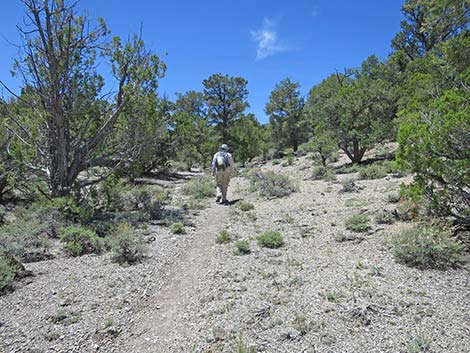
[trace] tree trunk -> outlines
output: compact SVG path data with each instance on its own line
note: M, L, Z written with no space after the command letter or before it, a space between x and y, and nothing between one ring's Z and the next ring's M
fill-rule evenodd
M344 145L342 149L346 154L353 164L360 164L365 153L367 149L365 148L360 148L360 146L359 142L355 137L352 142L353 142L353 146L352 147L353 149L352 153L349 149L347 144Z

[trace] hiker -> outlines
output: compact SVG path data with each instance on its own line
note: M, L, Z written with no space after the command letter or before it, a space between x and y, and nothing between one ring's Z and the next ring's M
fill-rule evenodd
M216 202L220 202L222 204L228 204L227 195L227 191L229 182L232 175L234 171L234 161L232 155L228 151L228 146L224 143L219 149L219 150L214 156L212 162L212 174L215 178L217 187L217 195Z

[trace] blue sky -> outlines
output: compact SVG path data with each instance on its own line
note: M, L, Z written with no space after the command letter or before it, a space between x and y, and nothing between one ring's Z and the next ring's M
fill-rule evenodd
M102 16L113 34L126 37L130 33L138 32L143 23L143 37L149 47L162 58L167 65L166 77L160 81L159 92L173 99L176 92L185 92L189 90L202 90L202 81L214 73L219 73L243 77L248 80L250 111L254 113L261 122L266 122L264 107L275 84L287 77L301 84L302 94L306 95L311 87L336 70L357 66L372 53L384 59L390 51L390 42L400 26L402 0L293 0L289 1L269 0L203 0L199 1L159 0L122 1L116 0L81 0L79 7L86 10L92 20ZM19 81L10 77L12 60L18 50L7 42L19 43L16 25L22 23L24 8L19 0L4 0L0 17L0 78L18 93ZM6 97L6 92L0 91Z

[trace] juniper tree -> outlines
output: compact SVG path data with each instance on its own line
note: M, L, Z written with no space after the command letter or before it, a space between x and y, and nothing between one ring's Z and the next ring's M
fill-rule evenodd
M95 23L76 12L77 2L70 3L56 0L23 0L26 10L25 27L18 27L22 38L19 58L15 61L14 71L23 81L25 94L20 97L21 105L30 107L26 116L9 115L9 128L25 145L34 148L37 157L28 164L32 170L47 178L52 196L68 195L74 185L81 188L77 178L81 172L100 166L114 168L123 160L131 160L137 146L129 140L125 143L114 138L114 131L129 104L141 102L138 98L151 95L156 91L158 78L163 76L165 67L158 57L147 50L141 36L134 36L125 42L117 37L111 39L104 20L100 19ZM98 64L106 60L111 65L111 75L115 81L116 91L108 94L104 93L104 77L98 71Z

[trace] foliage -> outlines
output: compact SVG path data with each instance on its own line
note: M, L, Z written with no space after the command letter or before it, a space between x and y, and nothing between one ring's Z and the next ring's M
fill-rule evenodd
M232 235L226 230L222 230L217 237L216 240L217 243L222 244L229 243L232 239Z
M400 128L399 136L400 146L397 158L402 164L416 173L415 183L430 200L436 213L440 215L450 215L454 217L460 222L470 224L470 152L468 148L468 142L470 130L470 121L468 117L470 113L469 102L470 97L468 93L464 95L454 91L449 91L432 105L431 110L425 113L404 113L404 121Z
M470 103L470 68L462 66L460 59L464 44L470 44L470 33L466 32L436 48L421 59L417 59L410 68L409 93L405 108L400 114L401 123L398 138L400 144L397 154L397 161L402 168L406 168L415 173L414 185L423 199L429 202L432 213L442 217L450 216L459 223L470 224L470 152L468 148L470 129Z
M87 201L83 199L78 202L75 197L69 196L65 196L52 199L52 206L58 210L64 219L76 222L85 223L93 216L94 212L93 208Z
M382 210L376 213L374 218L376 223L379 224L390 224L394 223L395 219L393 215L390 211Z
M208 79L203 81L204 89L203 94L207 109L207 115L211 124L215 125L224 143L231 141L231 136L228 130L232 125L241 115L249 105L247 101L248 90L246 89L247 81L241 77L231 77L219 73L211 75Z
M415 226L405 230L394 240L394 254L397 261L406 265L423 269L429 268L434 269L444 269L457 267L463 263L462 252L463 254L463 245L452 238L448 232L436 227L426 226Z
M292 165L294 163L295 157L295 156L293 148L287 148L285 152L286 158L286 165Z
M65 248L68 253L73 256L80 256L85 254L96 253L98 254L102 252L104 245L102 239L97 236L93 230L82 227L73 226L69 226L61 229L59 234L60 236L60 240L65 243Z
M432 338L419 334L419 335L413 338L406 346L406 353L417 353L428 352L432 351Z
M169 196L168 192L163 188L159 186L155 185L134 185L130 184L123 190L122 201L123 199L124 208L129 209L136 209L150 212L155 202L156 212L159 212L158 208L162 208L168 200Z
M103 203L103 209L111 211L115 211L123 208L124 204L123 195L123 181L118 174L112 174L106 178L100 183L99 187L101 196Z
M73 188L81 189L88 181L77 179L80 173L91 169L104 171L133 160L140 150L142 140L135 140L129 133L125 140L116 138L115 132L130 125L129 119L144 121L147 117L129 105L147 105L142 101L155 94L158 79L164 75L165 66L157 56L148 52L142 39L136 36L124 43L118 37L108 40L109 31L101 18L94 24L86 16L77 14L77 2L25 0L26 15L25 28L18 27L24 44L14 65L14 73L22 78L25 85L20 98L15 103L15 111L7 117L9 126L23 142L24 148L29 150L29 161L30 170L48 181L51 194L56 197L69 195ZM98 72L98 56L100 62L108 62L117 84L115 96L108 95L109 100L103 100L104 77Z
M238 208L239 206L240 210L244 212L252 210L255 208L254 204L245 201L241 201L238 203Z
M392 45L395 49L403 51L407 54L410 59L415 59L423 56L434 48L440 43L450 39L466 28L469 29L470 19L470 3L466 0L462 1L458 0L406 0L402 8L405 19L401 23L401 31L396 35L392 41Z
M398 93L393 87L397 81L394 67L392 62L388 63L380 62L377 57L371 56L362 63L361 68L348 70L343 74L336 73L330 76L321 83L311 89L306 106L306 110L310 117L313 125L320 128L321 133L328 132L330 138L337 142L339 146L347 155L353 163L360 163L366 151L378 143L393 135L393 121L397 109Z
M334 169L336 174L350 174L359 172L361 170L361 166L357 164L353 164L351 165L344 165Z
M368 216L364 215L354 215L346 219L345 223L346 229L348 229L354 232L365 232L370 229L370 219Z
M209 197L215 196L215 187L214 183L212 179L208 177L195 177L186 184L183 189L185 194L192 197L196 199L203 199Z
M49 252L51 245L51 237L55 237L57 229L62 226L63 221L60 220L60 215L50 202L44 201L39 201L30 205L26 208L20 209L15 213L15 220L0 225L0 250L4 250L19 258L23 262L30 262L43 260L51 256Z
M305 142L307 138L306 133L307 122L303 114L304 99L300 96L299 84L292 82L288 77L280 82L270 94L269 101L266 105L265 112L269 117L272 133L272 139L278 143L278 148L292 147L295 153L301 143Z
M284 242L282 234L278 232L274 231L268 231L258 236L257 239L259 246L269 248L278 248L284 245Z
M179 222L175 222L170 225L170 229L173 234L186 234L186 230L183 224L184 223Z
M314 180L319 180L321 179L327 181L331 181L336 180L336 175L332 169L328 167L326 167L322 165L323 166L313 166L311 169L312 176Z
M241 255L249 254L251 252L250 247L249 241L247 240L239 240L235 242L236 252L236 254Z
M113 230L110 235L109 241L112 253L112 259L120 264L127 263L131 264L136 262L140 262L144 257L147 250L147 246L142 236L138 233L135 230L129 223L124 222L117 225Z
M342 187L340 191L340 192L345 193L358 192L360 189L360 187L356 184L355 179L349 178L342 181L341 180L341 185Z
M7 196L13 196L12 193L24 186L25 170L23 151L19 142L7 129L5 122L8 115L8 104L0 99L0 202L4 200Z
M48 229L48 224L41 221L42 220L26 217L19 217L16 221L0 226L0 250L4 250L26 262L33 261L37 258L40 259L46 253L50 246L49 238L47 233Z
M174 105L174 111L171 124L173 131L174 140L176 140L176 149L177 157L186 164L186 169L190 170L193 166L198 165L205 166L209 156L216 146L218 141L218 137L215 132L215 128L211 126L208 120L206 107L203 94L195 91L189 91L184 94L178 94L177 99Z
M16 257L10 253L0 249L0 292L10 285L15 278L24 268L20 261Z
M399 202L401 197L399 193L397 192L393 193L391 193L387 194L387 202L392 203L397 203Z
M260 195L270 198L278 198L287 196L296 191L297 187L293 183L290 178L286 175L276 173L272 171L264 172L255 172L250 176L250 180L252 188L260 193Z
M323 122L322 124L320 121L315 129L315 136L309 141L308 146L308 150L316 153L319 155L322 165L325 166L327 165L327 161L332 159L333 155L338 151L338 144L336 140L332 136L332 134L325 131Z
M240 332L238 339L232 348L231 352L238 353L256 353L257 349L257 347L253 346L246 342L244 340L242 333Z
M362 179L379 179L383 178L387 176L387 172L385 168L381 165L379 164L371 164L371 165L361 168L359 172L359 178Z
M176 143L168 128L171 120L171 111L174 105L166 98L161 98L156 95L156 92L148 92L136 92L134 95L127 98L126 104L122 111L122 115L114 129L115 133L112 139L112 145L119 144L130 147L125 153L119 152L117 158L110 162L112 167L121 173L128 176L131 180L137 177L154 172L160 168L163 169L168 167L170 159L175 156Z
M263 133L259 123L253 114L243 115L233 124L232 133L232 143L234 143L234 153L243 166L247 161L251 161L252 159L260 154L263 148Z
M145 209L152 220L157 220L162 219L162 218L164 214L164 207L162 202L160 201L154 201Z

